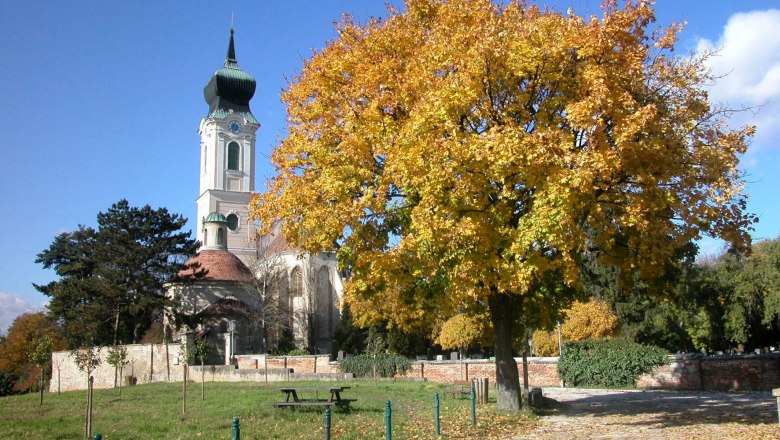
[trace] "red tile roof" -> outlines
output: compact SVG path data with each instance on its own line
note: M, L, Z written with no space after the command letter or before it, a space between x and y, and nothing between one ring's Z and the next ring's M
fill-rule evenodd
M205 275L196 279L219 281L236 281L243 282L252 280L253 276L251 272L241 260L230 252L223 250L203 250L194 257L187 261L186 265L192 265L198 263L193 267L180 271L178 275L182 277L192 276L201 271L205 271Z

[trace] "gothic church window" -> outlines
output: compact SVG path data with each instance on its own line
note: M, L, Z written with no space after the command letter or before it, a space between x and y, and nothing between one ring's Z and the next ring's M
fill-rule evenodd
M294 298L303 297L303 284L302 273L300 267L295 267L292 271L290 277L290 286L291 296Z
M230 142L228 146L228 170L239 170L239 165L240 149L239 145L235 142Z

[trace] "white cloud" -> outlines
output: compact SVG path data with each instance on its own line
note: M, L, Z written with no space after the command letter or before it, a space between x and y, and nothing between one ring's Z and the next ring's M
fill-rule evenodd
M775 135L780 133L780 9L761 10L734 14L730 17L717 41L703 39L698 42L697 51L715 50L716 54L709 59L708 64L714 74L721 77L715 86L710 89L710 95L713 102L723 104L731 108L752 107L761 106L757 113L749 112L738 113L732 118L735 125L739 126L746 123L756 125L758 129L756 142L769 147L776 142Z
M44 306L43 304L34 304L17 295L10 293L0 292L0 333L7 334L8 329L16 317L26 312L35 312L43 310Z

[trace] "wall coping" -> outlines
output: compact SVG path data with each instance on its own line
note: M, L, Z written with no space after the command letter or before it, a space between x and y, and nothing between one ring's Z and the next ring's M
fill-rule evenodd
M667 359L678 360L683 360L692 359L705 361L716 360L780 360L780 352L772 352L770 353L765 353L757 354L753 353L737 354L707 355L700 353L680 353L667 355Z
M446 359L448 360L412 360L412 364L422 364L426 363L431 364L458 364L462 363L467 364L494 364L496 360L486 359L473 359L453 360ZM528 357L527 359L529 363L542 364L557 364L559 357ZM514 357L513 359L518 363L522 363L522 357Z

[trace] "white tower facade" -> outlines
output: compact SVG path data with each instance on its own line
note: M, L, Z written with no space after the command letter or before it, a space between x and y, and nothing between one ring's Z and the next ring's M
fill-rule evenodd
M199 129L200 141L200 189L197 201L198 214L197 239L204 244L204 221L209 214L216 212L224 215L227 220L227 249L248 265L256 258L255 244L256 228L248 216L248 206L254 186L255 176L255 155L256 131L261 127L249 109L249 102L254 95L256 83L253 77L239 68L235 55L233 32L231 28L228 51L224 66L217 70L204 88L204 97L209 106L209 114L201 120Z

